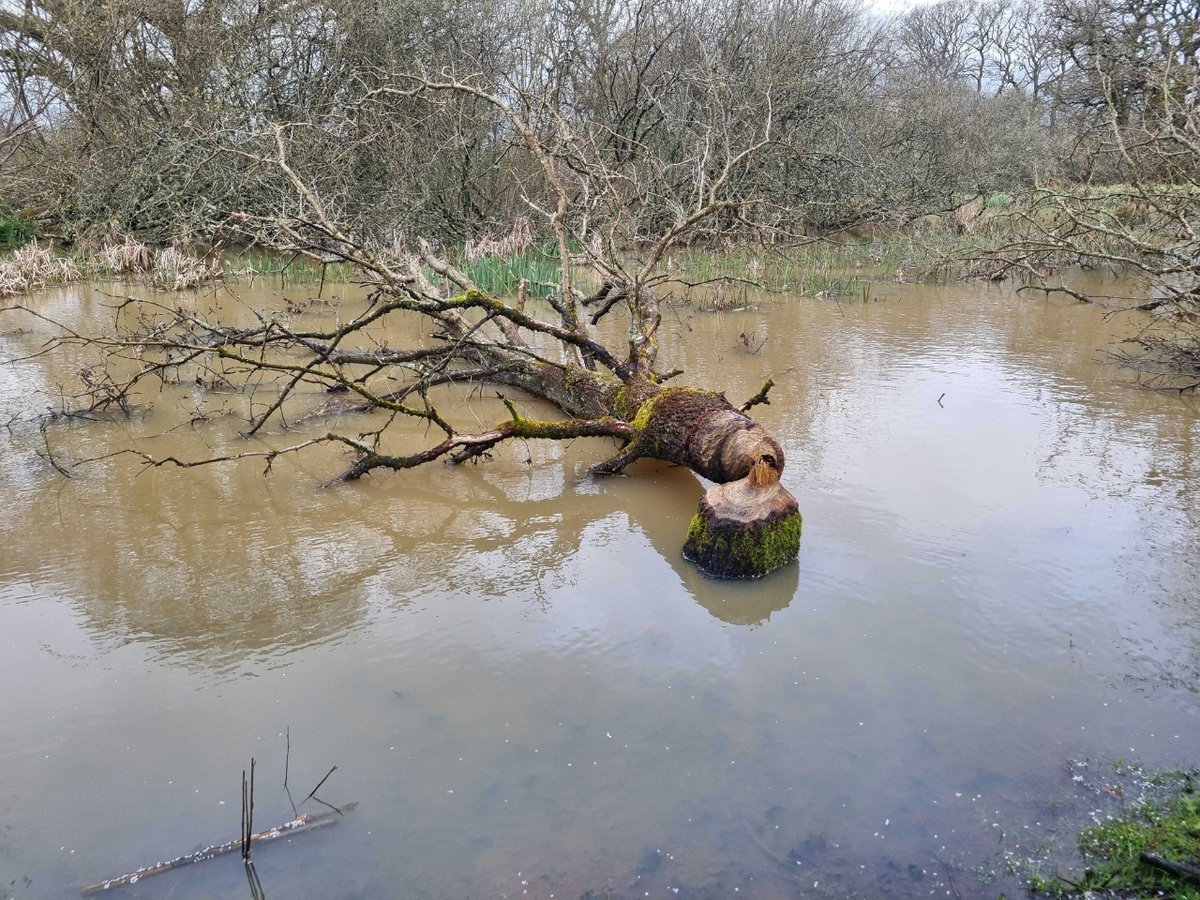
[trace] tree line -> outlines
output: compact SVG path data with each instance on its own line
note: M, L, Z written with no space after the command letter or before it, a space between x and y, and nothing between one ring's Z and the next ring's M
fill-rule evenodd
M695 228L699 239L751 232L772 240L873 224L895 226L975 197L1048 183L1194 182L1200 26L1187 0L944 0L887 18L852 0L246 0L0 0L0 216L32 220L70 240L126 232L157 242L210 239L216 229L248 235L247 223L307 214L276 149L286 145L286 166L321 199L323 213L375 246L401 243L416 235L454 243L532 213L535 221L551 220L560 186L572 194L573 234L590 235L588 216L618 218L625 239L664 232L718 177L730 202ZM512 107L534 133L522 134L509 115L479 92L425 89L437 80L470 85ZM551 184L530 139L569 164L562 185ZM1167 153L1144 138L1165 131L1190 139Z

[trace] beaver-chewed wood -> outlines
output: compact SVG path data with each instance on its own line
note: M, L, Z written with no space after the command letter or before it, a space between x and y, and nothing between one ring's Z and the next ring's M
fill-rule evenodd
M685 466L719 485L707 492L689 532L683 554L705 573L716 578L757 578L793 560L798 556L801 522L796 499L779 483L785 460L781 445L759 424L729 402L723 393L686 387L668 388L642 382L626 385L612 396L609 407L614 416L627 420L633 435L619 452L593 469L593 474L617 474L636 459L649 457ZM757 401L766 402L766 384Z
M709 480L722 483L744 478L756 461L764 459L779 472L784 468L784 454L781 446L761 425L730 404L723 393L679 386L638 393L638 404L629 421L636 435L623 450L594 469L594 474L616 474L638 458L650 457L688 467ZM616 416L630 416L619 396L613 403Z
M639 458L654 458L686 467L719 484L743 482L759 463L777 479L785 466L781 444L745 413L767 399L772 380L739 408L718 391L673 386L683 370L666 371L658 365L663 293L673 279L666 255L704 223L744 204L730 177L748 155L774 144L768 129L725 161L694 207L662 220L662 230L625 231L628 204L622 201L608 224L594 198L624 196L627 174L599 165L578 134L557 131L568 118L550 115L548 132L504 91L494 94L475 81L407 75L403 93L429 100L453 97L489 108L542 171L537 181L547 193L531 205L547 213L543 236L557 247L557 278L539 282L550 291L536 301L523 286L510 298L493 293L419 237L383 252L355 237L355 228L328 211L342 209L289 163L290 130L270 128L262 159L276 164L274 181L283 186L278 215L261 217L238 212L229 217L244 234L321 265L349 265L369 300L347 318L343 309L298 328L294 314L259 315L256 324L215 319L189 305L131 298L119 308L120 331L90 339L71 333L62 343L79 342L104 356L103 376L89 377L71 418L138 406L143 388L154 381L257 393L271 384L270 402L254 402L242 437L254 437L272 421L329 419L338 413L383 412L364 432L360 421L283 447L266 446L191 459L127 449L147 466L195 466L259 458L269 469L278 457L332 442L353 455L338 481L354 481L379 470L402 471L441 460L455 464L487 460L506 441L597 439L620 441L621 450L591 470L597 475L618 474ZM756 513L759 494L730 489L688 545L708 572L726 577L756 575L794 555L799 517L780 523ZM514 389L553 405L561 415L530 416L523 397L498 391L509 417L483 427L474 411L457 425L435 403L438 388L467 385ZM384 343L388 322L420 317L419 342L395 348ZM595 237L584 254L599 287L587 296L575 254L585 231ZM416 440L391 428L402 419L420 420L435 437ZM533 239L527 222L511 234L513 245ZM717 564L719 554L752 555L746 560ZM638 234L637 260L621 235ZM309 408L317 391L337 399ZM729 512L738 503L749 504L746 516Z
M744 478L715 486L707 491L691 524L683 550L685 557L710 576L725 579L758 578L794 560L798 554L802 523L796 499L779 483L779 470L767 459L758 459Z

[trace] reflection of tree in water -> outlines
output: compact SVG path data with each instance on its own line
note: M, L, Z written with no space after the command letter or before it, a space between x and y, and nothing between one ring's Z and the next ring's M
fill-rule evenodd
M1152 445L1155 450L1132 489L1148 496L1139 508L1146 534L1150 535L1150 555L1158 566L1146 590L1168 621L1162 624L1171 638L1161 648L1152 637L1137 642L1139 667L1150 675L1135 674L1128 679L1139 684L1141 689L1152 693L1158 685L1200 693L1200 599L1195 588L1200 582L1200 555L1197 551L1196 535L1200 533L1200 495L1195 462L1196 438L1200 423L1195 415L1180 415L1180 409L1171 414L1156 416ZM1186 653L1176 654L1181 645Z
M77 604L88 630L100 637L149 642L169 654L203 654L205 666L235 662L249 652L301 646L326 639L353 627L363 614L369 568L342 565L347 545L363 556L384 557L387 543L369 529L343 524L335 535L289 504L252 507L252 501L232 502L208 480L174 476L169 479L137 478L118 497L91 496L95 486L61 488L56 502L44 495L24 504L6 547L6 570L32 574L41 594L63 591ZM280 485L285 491L307 492L293 485Z
M713 581L680 560L671 562L695 601L713 616L729 624L754 626L766 622L773 613L783 610L790 604L798 589L800 569L797 563L790 564L760 579L749 581ZM669 536L664 533L661 541L654 541L656 548L669 559Z
M1200 611L1195 587L1200 581L1200 556L1195 551L1195 535L1200 532L1200 498L1196 495L1195 442L1200 423L1191 399L1125 384L1111 375L1112 362L1100 362L1105 379L1096 379L1097 363L1080 352L1080 344L1061 339L1057 344L1077 351L1051 398L1061 401L1042 411L1048 449L1038 467L1038 478L1048 485L1076 485L1111 514L1123 515L1136 523L1110 564L1130 595L1142 599L1123 610L1122 643L1131 668L1123 680L1147 693L1163 687L1195 691L1200 675ZM1045 317L1061 330L1078 321L1085 310L1052 307ZM1104 347L1110 336L1097 331L1092 342ZM1080 532L1089 525L1085 520L1070 523L1070 530Z
M587 463L534 448L534 465L508 459L456 470L434 469L323 490L282 470L265 480L257 467L218 467L185 473L148 471L114 461L108 477L54 484L57 495L27 490L7 513L11 536L5 550L4 575L35 573L40 593L63 591L74 599L91 633L120 641L144 641L170 655L196 656L204 666L235 665L249 653L278 652L330 640L362 625L374 609L398 607L440 593L549 602L572 578L570 560L583 549L606 544L615 561L622 557L628 529L642 532L698 602L721 619L741 625L760 621L789 602L797 575L778 575L753 584L721 584L707 580L681 559L678 536L695 510L703 487L689 471L648 464L632 477L595 483L581 479Z
M794 566L760 583L722 585L707 580L681 559L679 543L703 490L688 471L645 463L631 477L607 483L583 483L584 470L614 448L600 442L581 442L567 448L537 443L514 446L509 457L451 473L441 467L318 492L313 486L339 463L314 455L310 471L296 475L289 460L265 482L255 465L142 472L127 459L93 465L73 481L29 489L28 466L1 473L21 489L4 519L10 538L0 576L32 573L73 598L92 633L120 641L142 640L169 654L199 654L203 665L234 665L250 652L281 651L331 639L362 624L372 609L403 604L441 590L491 598L514 597L545 603L571 585L573 555L608 543L614 568L627 561L628 531L641 532L700 605L727 622L758 623L791 600L796 578ZM194 459L217 447L231 453L241 448L227 419L161 435L165 412L188 405L191 395L185 385L159 393L145 419L95 425L60 437L55 451L69 460L98 456L134 441L156 452ZM471 401L484 421L508 416L499 402L489 397ZM454 388L441 388L436 400L443 411L467 407ZM748 367L732 366L743 393L760 385ZM538 403L521 401L522 410L540 415ZM749 327L733 318L721 330ZM277 440L300 439L298 431Z
M445 506L445 482L434 488L409 490L407 496L430 511L439 510L422 537L437 548L457 548L446 577L456 584L491 597L520 597L541 603L549 602L549 589L565 576L562 565L586 545L605 542L611 529L603 527L617 517L628 522L628 528L642 532L658 555L670 564L690 596L713 615L732 624L757 624L790 603L798 582L798 566L792 565L754 582L719 582L707 578L683 560L678 544L679 529L691 520L704 488L688 470L647 461L634 469L629 480L578 483L556 497L549 497L571 481L561 465L543 466L525 473L495 470L470 481L470 489L456 495L453 506ZM613 546L609 551L618 559L622 548Z

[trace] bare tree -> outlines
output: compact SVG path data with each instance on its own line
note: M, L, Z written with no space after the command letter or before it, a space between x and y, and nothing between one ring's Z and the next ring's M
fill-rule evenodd
M916 71L935 78L950 80L968 77L971 71L971 37L974 0L941 0L933 5L915 7L901 20L898 38L905 56Z
M1135 338L1128 341L1122 358L1144 371L1153 372L1168 387L1189 391L1200 388L1200 139L1200 108L1195 87L1200 81L1200 65L1194 41L1194 27L1180 27L1167 45L1142 58L1131 74L1129 56L1112 61L1109 71L1099 58L1093 60L1103 119L1077 149L1091 171L1106 171L1121 179L1115 185L1075 186L1048 183L1038 188L1014 216L1013 229L1016 236L989 250L987 257L995 275L1016 271L1042 289L1155 316ZM1143 278L1147 296L1132 298L1079 291L1068 284L1043 281L1046 274L1076 263L1107 266ZM1138 83L1136 102L1129 86L1132 78Z
M904 177L888 171L891 185L880 183L880 159L920 156L903 127L873 135L857 126L891 101L878 93L887 65L887 28L849 0L815 3L804 0L536 0L377 5L366 0L213 0L202 4L117 0L98 10L76 0L0 1L0 55L9 92L32 109L19 120L28 125L0 188L0 204L58 218L65 239L116 229L156 242L205 240L232 207L265 213L282 185L277 175L249 167L247 157L225 152L271 121L309 125L289 135L291 165L366 238L379 241L398 231L460 241L528 211L512 174L537 178L541 170L526 153L521 174L510 157L512 127L494 107L466 92L433 107L401 94L376 94L368 108L354 103L409 68L483 77L501 95L549 98L563 121L584 131L598 129L596 149L607 165L626 166L628 194L638 196L637 184L655 182L657 193L637 221L656 234L669 222L682 197L710 175L687 162L697 126L729 128L740 142L770 98L778 143L747 159L728 178L745 195L758 193L757 226L772 225L776 237L886 218L902 221L943 201L896 189ZM736 218L727 211L692 232L693 241L731 234ZM549 106L520 110L539 129ZM655 160L673 166L673 180L661 179ZM878 195L905 207L881 212Z

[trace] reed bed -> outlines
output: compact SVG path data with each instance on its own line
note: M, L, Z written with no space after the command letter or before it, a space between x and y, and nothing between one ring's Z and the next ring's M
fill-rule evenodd
M127 235L90 250L53 251L35 240L22 246L0 261L0 297L14 296L59 285L75 283L86 279L140 281L157 290L168 291L196 290L209 285L241 280L278 279L281 287L290 284L345 283L354 280L353 266L342 263L320 263L270 252L252 252L220 256L196 255L178 247L154 248Z
M463 256L472 263L488 258L512 258L521 257L528 253L534 246L532 221L527 217L521 216L516 218L509 232L499 236L488 233L467 240L463 248Z
M219 263L204 261L173 247L156 250L129 237L117 242L112 242L92 253L57 254L34 241L14 251L10 258L0 262L0 297L13 296L54 286L76 283L86 278L106 278L141 279L161 290L178 290L197 289L203 285L223 279L224 274Z
M49 249L40 246L35 242L17 249L8 260L0 262L0 297L14 296L55 284L68 284L80 281L83 275L73 259L55 256Z
M556 293L560 287L560 270L558 261L546 248L532 247L520 253L480 257L474 260L464 256L456 265L482 290L497 297L512 297L518 295L522 281L529 297L543 297Z
M951 213L921 217L899 229L863 228L813 239L788 248L744 242L717 248L687 247L674 250L659 263L673 298L719 309L746 306L765 292L783 295L856 299L872 295L871 285L884 281L939 281L988 275L977 270L988 244L1021 237L1031 229L1045 232L1055 227L1063 212L1056 196L993 194L966 202ZM195 255L176 247L157 249L126 236L88 252L54 253L34 241L13 252L0 266L0 297L91 278L137 279L163 291L194 290L213 283L263 279L285 286L355 282L357 275L352 266L339 262L319 263L301 256L259 249L221 255ZM561 273L555 245L537 238L528 219L518 219L506 233L485 233L444 251L448 259L482 290L507 299L523 292L532 299L552 296L560 290ZM1088 204L1103 224L1144 224L1147 233L1157 229L1162 214L1125 190L1115 187L1095 189L1081 199L1082 188L1067 196ZM1062 253L1061 268L1079 263L1078 254ZM589 271L577 264L577 277L586 283ZM637 264L637 249L630 249L630 262Z
M524 291L525 296L540 298L557 293L561 288L561 278L557 250L552 244L535 242L532 223L528 217L516 217L508 232L500 234L489 232L467 240L451 257L457 268L482 290L497 297L516 297Z
M321 263L268 251L250 252L203 258L174 247L155 249L128 237L93 251L55 252L34 242L25 245L0 262L0 297L13 296L86 279L139 280L160 291L196 290L206 285L263 279L283 287L291 285L344 284L356 281L355 269L347 263ZM460 248L453 258L457 266L483 290L498 296L515 296L524 280L528 297L543 297L559 289L559 268L548 249L536 246L508 255L478 255L472 260ZM435 281L440 277L431 271L426 274Z
M223 257L226 280L263 278L272 281L278 280L281 286L329 283L349 283L355 280L355 270L350 264L339 262L320 263L294 254L288 256L272 251L248 251Z
M718 250L691 248L672 254L663 261L674 291L689 296L694 289L710 297L718 309L722 304L745 305L751 296L763 292L822 298L870 296L870 284L887 281L942 280L955 274L951 263L956 243L940 230L925 233L893 233L871 238L825 238L784 250L751 245Z

